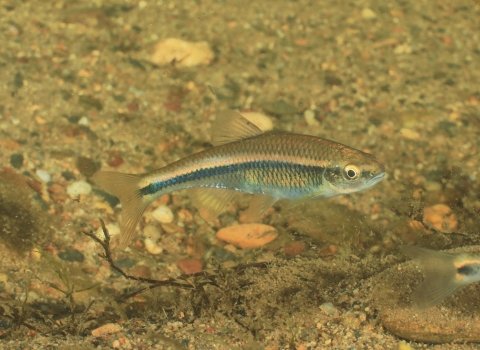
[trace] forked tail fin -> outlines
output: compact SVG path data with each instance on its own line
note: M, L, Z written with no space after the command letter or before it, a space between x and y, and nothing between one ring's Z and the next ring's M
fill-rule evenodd
M399 247L404 253L413 259L417 259L425 277L423 282L417 288L412 295L413 305L418 309L426 309L436 305L462 288L468 285L471 282L463 275L458 273L458 268L454 265L458 255L449 254L413 246L404 245Z
M117 249L123 250L128 246L131 241L137 224L145 209L150 203L151 201L141 195L139 183L141 176L137 175L106 171L99 171L94 174L93 178L96 183L105 190L115 196L118 197L122 206L122 214L121 231L120 244Z

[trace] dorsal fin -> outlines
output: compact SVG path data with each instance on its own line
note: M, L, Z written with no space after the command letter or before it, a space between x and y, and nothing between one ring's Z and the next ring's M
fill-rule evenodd
M212 126L212 144L215 146L221 145L247 138L259 135L263 133L258 127L235 111L231 110L224 110L219 112Z

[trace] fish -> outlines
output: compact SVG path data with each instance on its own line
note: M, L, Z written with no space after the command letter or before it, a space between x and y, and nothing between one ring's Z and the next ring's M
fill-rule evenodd
M416 289L412 295L413 306L417 309L422 310L427 309L439 304L444 300L458 291L474 282L480 281L480 253L475 254L463 253L445 253L409 245L403 245L399 247L405 254L413 259L418 260L419 264L423 271L425 277L423 282Z
M94 182L111 194L119 198L122 208L122 217L120 235L120 242L116 249L124 250L131 241L136 227L147 206L162 195L179 190L186 190L202 218L209 222L214 221L238 192L254 194L246 213L249 222L258 221L264 213L280 199L290 199L289 207L314 199L331 197L361 191L373 186L385 177L385 167L377 158L372 155L336 142L308 135L272 132L264 133L255 125L233 110L224 110L218 114L212 126L212 147L145 174L128 174L100 170L93 175Z

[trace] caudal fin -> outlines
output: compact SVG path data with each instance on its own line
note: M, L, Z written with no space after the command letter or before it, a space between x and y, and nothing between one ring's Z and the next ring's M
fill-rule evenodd
M98 171L93 176L94 181L105 190L115 196L118 197L122 206L122 214L121 231L120 244L117 249L123 250L129 245L135 230L137 224L145 209L151 202L141 195L139 183L140 179L140 175L126 174L116 172L104 171Z
M462 288L469 283L457 273L458 271L455 265L456 255L448 254L413 246L408 246L404 245L399 247L404 253L413 259L417 259L425 277L423 282L417 288L412 295L413 305L418 309L426 309L436 305Z

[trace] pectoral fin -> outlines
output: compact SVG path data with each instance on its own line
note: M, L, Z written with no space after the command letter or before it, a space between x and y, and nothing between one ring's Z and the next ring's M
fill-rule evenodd
M271 197L266 195L255 195L252 199L248 208L245 214L248 222L252 222L257 221L261 218L266 211L278 201L278 198Z
M285 211L289 211L295 207L296 207L308 201L313 200L318 198L322 198L322 194L317 193L313 193L301 197L296 199L290 200L281 208Z

